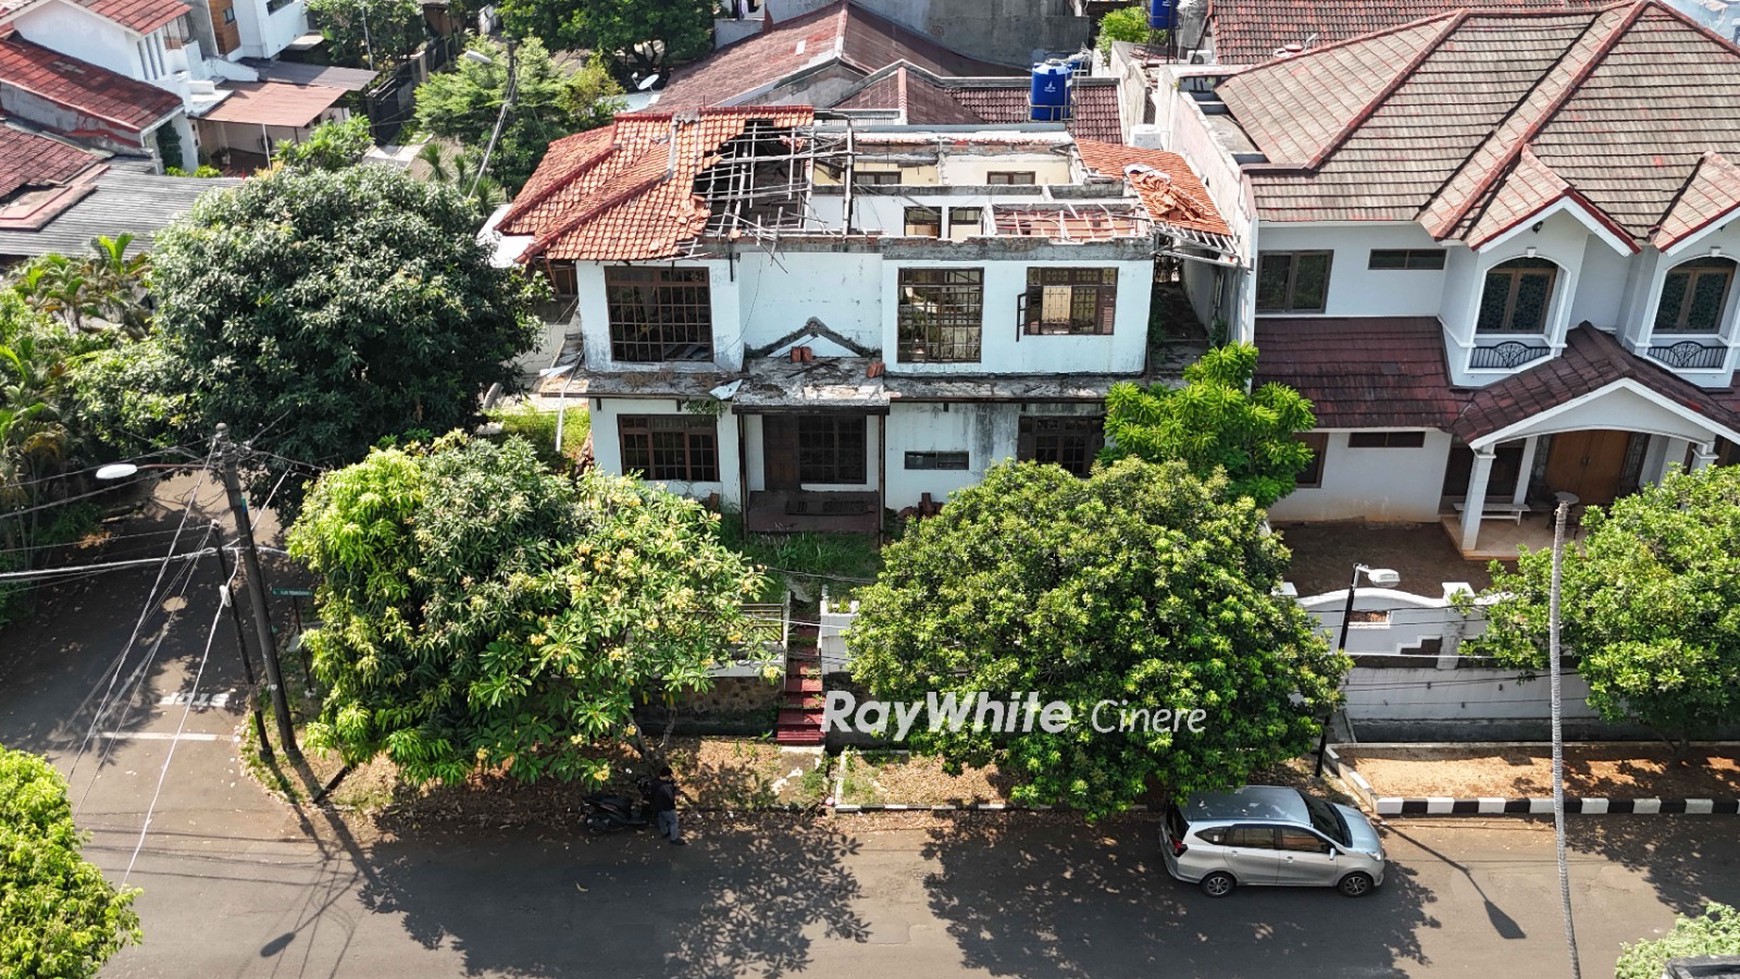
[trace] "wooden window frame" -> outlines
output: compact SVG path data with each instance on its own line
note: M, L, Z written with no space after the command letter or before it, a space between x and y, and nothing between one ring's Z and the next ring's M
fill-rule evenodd
M1441 249L1371 249L1368 258L1368 270L1385 271L1442 271L1446 263L1446 252Z
M949 240L960 241L982 233L984 208L980 206L947 207L948 224L946 233ZM962 217L970 211L971 217Z
M1047 335L1108 336L1113 334L1115 326L1118 270L1114 268L1060 268L1034 267L1027 270L1027 288L1020 301L1019 320L1022 332L1028 336ZM1047 319L1045 297L1049 289L1068 289L1067 319Z
M1399 431L1384 431L1350 432L1347 445L1352 449L1416 449L1424 447L1425 432L1421 430L1403 430Z
M1732 259L1703 257L1683 262L1667 270L1657 308L1653 332L1664 334L1682 334L1708 336L1719 334L1727 317L1736 273L1736 263ZM1723 278L1722 300L1717 309L1714 321L1710 327L1693 327L1688 324L1692 303L1700 279L1712 276ZM1670 308L1667 303L1672 281L1676 274L1684 276L1673 325L1663 326L1662 315Z
M617 418L621 467L624 473L638 472L650 480L665 482L716 482L720 480L717 423L713 416L696 414L666 414L662 415L624 415Z
M914 471L967 471L970 467L969 453L965 451L909 451L904 454L904 469Z
M868 425L866 415L802 415L797 421L798 483L802 485L864 485L868 480Z
M1104 417L1096 415L1022 415L1019 420L1017 455L1018 460L1057 464L1075 476L1085 478L1091 471L1093 464L1104 444Z
M904 235L908 237L918 237L940 239L943 233L943 213L940 208L917 205L904 208Z
M1037 171L987 171L987 186L1037 186Z
M1311 447L1313 455L1311 462L1299 474L1296 480L1296 488L1322 488L1328 445L1328 434L1319 432L1297 433L1293 438Z
M878 170L862 171L854 168L852 182L854 186L897 186L902 183L903 175L900 170Z
M898 356L901 363L977 363L982 359L984 270L980 268L901 268L898 273Z
M1320 314L1326 311L1333 269L1334 252L1330 250L1294 250L1259 253L1258 260L1256 301L1258 313L1297 313ZM1324 263L1322 295L1318 304L1314 306L1300 306L1296 298L1299 281L1299 270L1302 259L1322 257ZM1266 264L1284 260L1288 263L1282 304L1277 306L1262 306L1262 295L1263 269Z
M1559 269L1557 265L1545 259L1522 258L1509 260L1490 269L1482 276L1482 290L1480 298L1475 307L1475 332L1480 335L1506 334L1529 335L1544 335L1549 329ZM1515 325L1518 298L1524 279L1539 276L1546 277L1545 298L1541 308L1541 321L1537 328L1520 328ZM1505 307L1499 325L1489 326L1481 322L1488 292L1494 285L1494 278L1509 280L1501 287L1506 291Z
M696 362L713 360L710 278L709 269L635 266L607 266L604 274L612 360L627 363Z

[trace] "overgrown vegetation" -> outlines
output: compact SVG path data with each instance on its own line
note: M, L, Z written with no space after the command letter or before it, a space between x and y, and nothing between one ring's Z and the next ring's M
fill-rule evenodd
M1169 41L1169 32L1150 28L1146 2L1114 10L1106 14L1100 22L1096 46L1103 60L1109 63L1111 49L1114 42L1123 41L1141 44L1164 45Z
M307 139L299 143L279 143L273 158L281 165L309 169L337 170L357 164L374 145L369 119L361 114L341 121L327 121L314 128Z
M562 423L562 448L559 453L555 447L558 413L541 410L528 400L494 409L487 414L489 420L501 426L501 440L517 436L527 441L550 469L563 472L578 461L590 433L591 417L585 407L569 407Z
M1703 914L1677 917L1671 930L1661 938L1624 945L1616 967L1616 979L1659 979L1666 974L1666 963L1673 958L1707 956L1740 956L1740 910L1712 901L1706 905Z
M882 567L882 555L874 536L865 534L807 532L784 534L759 534L748 532L741 513L729 512L722 515L718 525L720 539L755 565L768 571L768 583L761 596L762 601L780 601L789 589L808 595L818 595L821 587L826 584L831 596L840 598L873 580Z

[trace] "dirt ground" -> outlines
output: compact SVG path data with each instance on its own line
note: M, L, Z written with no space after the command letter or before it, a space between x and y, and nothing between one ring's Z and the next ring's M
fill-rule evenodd
M1337 751L1371 783L1377 795L1401 797L1509 797L1551 795L1551 747L1544 745L1508 749L1476 748L1460 749L1348 747ZM1649 743L1567 744L1565 754L1565 783L1567 795L1606 798L1740 798L1740 749L1694 749L1684 764L1675 764L1667 747Z
M995 768L964 769L958 777L943 772L942 763L937 758L896 753L851 751L842 756L843 776L840 803L855 805L888 804L927 805L990 803L1011 803L1010 794L1018 781Z
M1346 588L1355 564L1394 569L1401 575L1399 590L1435 597L1440 596L1442 582L1467 581L1478 591L1491 585L1487 562L1463 560L1441 526L1418 524L1390 525L1345 523L1337 524L1278 524L1274 526L1293 555L1287 577L1304 597Z

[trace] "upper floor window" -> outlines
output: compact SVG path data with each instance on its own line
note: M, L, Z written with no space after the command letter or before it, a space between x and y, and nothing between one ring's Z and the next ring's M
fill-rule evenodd
M917 206L904 208L904 235L911 237L941 238L942 234L942 213L936 208Z
M1487 272L1478 315L1477 332L1507 332L1540 334L1546 332L1548 312L1558 268L1552 261L1535 258L1518 258L1500 264Z
M951 241L963 241L969 238L983 233L983 209L979 207L953 207L948 210L949 223L948 236Z
M902 268L899 273L899 305L898 309L899 359L904 362L976 362L980 360L983 310L983 270Z
M1263 252L1259 254L1256 303L1258 312L1297 312L1322 313L1325 307L1332 255L1330 251L1302 251L1298 252Z
M613 360L625 362L708 361L713 357L709 276L708 269L639 267L606 267L606 296Z
M1441 270L1445 267L1446 253L1441 249L1374 249L1369 253L1368 270Z
M990 186L1009 185L1036 185L1036 171L989 171L986 182Z
M1107 335L1112 334L1116 310L1117 270L1108 268L1030 268L1027 273L1027 289L1022 302L1022 328L1026 334Z
M1720 329L1727 300L1735 275L1736 261L1724 258L1700 258L1676 266L1667 273L1654 325L1654 331L1666 333L1714 333Z
M863 170L855 169L853 173L853 182L855 186L891 186L900 184L903 176L899 170Z
M623 416L618 417L622 472L639 473L652 480L668 481L709 482L719 480L716 421L709 415L681 414L677 415Z

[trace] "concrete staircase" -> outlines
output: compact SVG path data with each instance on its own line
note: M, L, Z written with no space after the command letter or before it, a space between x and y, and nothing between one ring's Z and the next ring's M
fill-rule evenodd
M776 724L775 739L778 744L792 746L815 746L823 744L825 739L822 722L824 701L823 676L817 646L817 625L798 625L794 623L790 637L781 703Z

